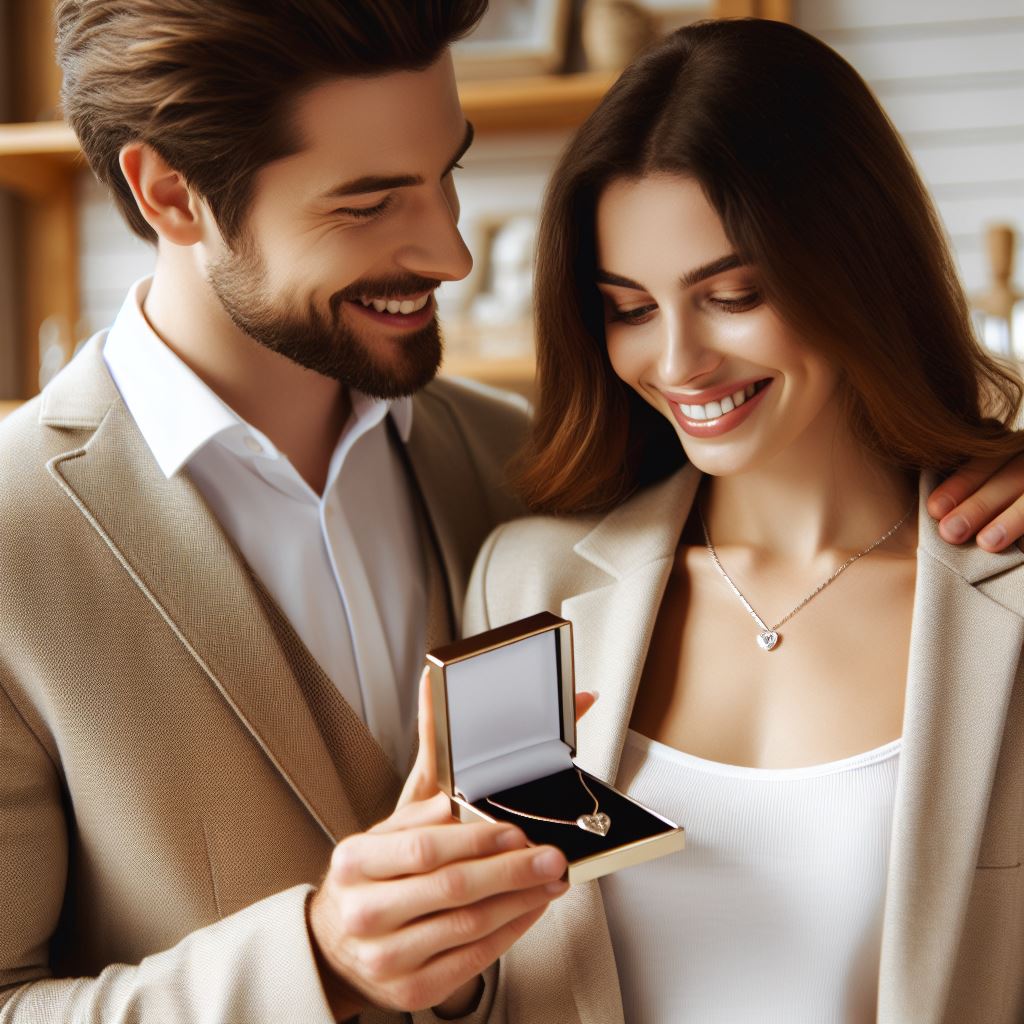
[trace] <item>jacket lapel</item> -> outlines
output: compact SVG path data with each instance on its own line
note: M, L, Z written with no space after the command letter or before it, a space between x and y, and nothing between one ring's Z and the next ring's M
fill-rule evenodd
M575 553L607 574L607 584L562 601L561 615L573 622L576 687L599 692L600 698L578 725L578 763L598 777L611 781L615 778L635 698L662 597L671 572L681 531L690 511L702 474L690 465L608 514L574 548Z
M450 616L456 636L461 634L462 602L475 556L493 525L490 517L480 514L480 509L489 507L488 496L481 485L477 470L443 400L430 392L429 388L415 395L411 434L405 447L411 473L427 512L427 526L431 531L441 558L450 597Z
M166 480L145 444L106 371L98 338L90 344L48 388L41 406L41 422L55 428L96 429L86 442L51 459L48 469L65 492L219 691L328 837L334 840L360 827L316 723L280 647L246 565L230 543L186 473Z
M942 1020L975 871L1011 691L1017 674L1024 634L1024 619L986 594L989 581L1024 562L1018 547L994 556L972 545L954 549L943 542L923 504L937 481L926 473L921 480L918 565L899 774L895 802L879 985L879 1021L888 1024L910 1020Z

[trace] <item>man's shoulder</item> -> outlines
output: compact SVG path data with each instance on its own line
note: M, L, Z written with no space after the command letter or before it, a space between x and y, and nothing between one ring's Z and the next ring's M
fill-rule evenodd
M519 441L525 435L530 416L530 405L522 396L477 382L459 378L439 377L426 386L416 397L418 405L444 410L464 432L506 435L511 430Z

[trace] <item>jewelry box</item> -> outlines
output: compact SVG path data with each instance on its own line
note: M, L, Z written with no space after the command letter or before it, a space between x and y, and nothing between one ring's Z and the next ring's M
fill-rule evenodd
M439 784L466 818L506 821L521 828L531 843L556 845L568 859L567 880L574 885L684 848L684 829L579 768L574 761L576 753L575 689L571 622L545 612L433 650L427 655L435 720Z

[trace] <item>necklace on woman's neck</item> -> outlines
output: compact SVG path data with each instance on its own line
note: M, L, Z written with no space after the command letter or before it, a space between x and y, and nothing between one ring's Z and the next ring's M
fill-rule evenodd
M766 652L771 651L781 639L778 629L795 615L852 564L891 537L904 524L911 514L913 507L885 533L869 546L849 558L835 570L830 577L821 584L775 625L769 627L756 612L722 566L712 542L698 503L696 509L704 535L706 545L718 570L761 629L756 638L758 646Z

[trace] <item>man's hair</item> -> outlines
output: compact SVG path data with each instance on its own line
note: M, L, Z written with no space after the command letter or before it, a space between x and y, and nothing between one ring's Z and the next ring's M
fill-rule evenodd
M152 242L157 236L141 214L119 167L119 152L127 142L143 141L161 155L207 201L228 244L237 239L244 225L255 174L266 164L299 151L303 144L292 128L291 115L298 99L312 87L337 76L370 77L400 70L421 70L433 63L450 43L472 31L487 7L487 0L420 0L408 5L390 0L276 0L263 4L234 0L58 0L56 8L57 58L63 72L62 107L96 176L108 186L134 233Z

